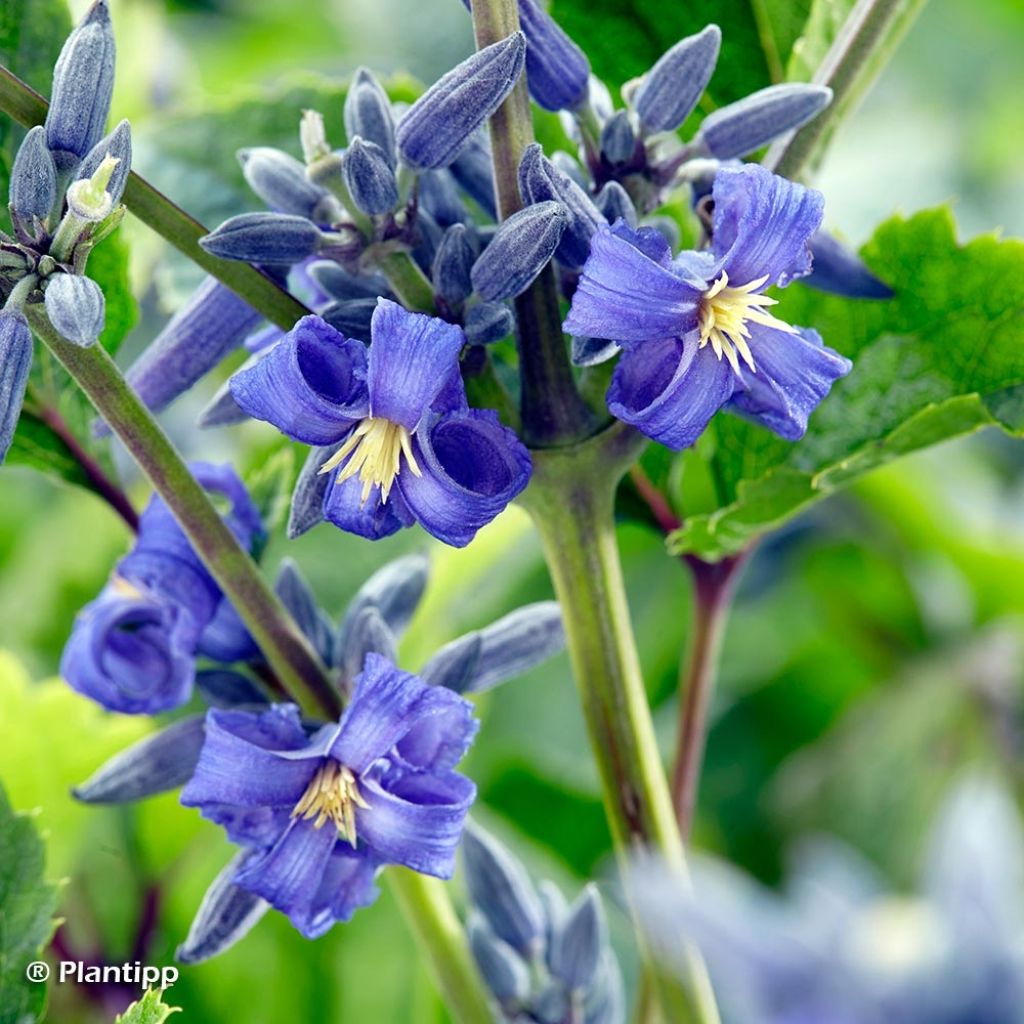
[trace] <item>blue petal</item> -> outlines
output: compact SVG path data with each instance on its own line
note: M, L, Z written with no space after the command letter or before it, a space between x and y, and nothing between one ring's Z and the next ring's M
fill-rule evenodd
M431 701L431 713L422 717L396 745L396 749L404 764L418 771L447 772L459 762L469 748L479 728L479 721L475 718L473 705L460 697L447 703ZM453 691L438 688L438 692L446 692L456 697Z
M456 848L460 841L467 813L476 795L476 787L470 780L454 772L441 775L414 773L406 775L391 783L388 788L372 778L363 780L362 794L370 807L356 811L357 835L385 862L401 864L419 872L447 879L453 875Z
M230 381L231 393L240 407L251 416L271 423L292 439L319 445L335 443L350 430L354 423L366 416L368 408L365 347L361 342L348 340L317 316L306 316L278 344L254 365L235 374Z
M741 363L741 379L731 403L733 407L788 440L795 441L802 437L807 429L808 417L829 392L834 381L849 373L853 363L824 345L817 332L802 328L799 334L792 334L753 324L750 345L756 367L755 373Z
M357 909L371 905L380 893L374 882L381 863L364 849L352 849L347 843L337 842L329 860L314 903L314 927L318 927L321 920L347 922Z
M585 264L564 328L568 333L609 339L620 342L639 342L681 335L694 326L701 288L682 280L666 260L667 244L658 245L652 234L637 235L620 222L614 228L600 226L592 238L590 254Z
M373 486L366 502L362 501L362 482L356 477L337 483L340 467L331 475L323 506L324 518L342 530L373 540L382 539L413 523L414 519L397 489L392 490L386 505L380 501L380 487Z
M158 548L144 547L133 551L118 563L114 574L115 583L123 582L153 598L162 600L173 606L179 619L178 629L182 644L192 654L202 632L214 616L221 598L217 585L194 556L180 557L176 554L166 553ZM140 545L144 537L140 533Z
M723 167L716 176L714 184L713 246L718 262L718 272L723 269L728 272L730 283L738 286L767 275L768 283L782 286L810 271L812 259L809 242L821 223L824 205L821 193L773 174L759 165L745 164L738 167Z
M472 540L478 529L496 517L527 485L532 470L529 454L514 432L503 426L493 410L471 410L443 417L414 435L414 455L423 475L404 472L398 477L397 486L416 520L432 535L452 546L464 546Z
M205 803L202 809L203 817L224 828L230 841L239 845L265 848L274 844L291 822L291 809L287 807L245 807L228 804Z
M372 317L372 344L370 350L368 376L371 415L384 418L413 430L442 390L458 375L458 359L466 338L461 328L434 317L408 311L393 301L381 298Z
M214 464L193 461L188 464L192 474L205 490L226 498L230 504L230 509L223 516L225 522L245 548L250 549L255 541L263 535L264 529L260 512L241 479L230 464Z
M710 346L699 349L695 332L684 339L672 339L653 343L624 352L614 373L608 393L608 406L614 416L635 426L649 437L677 450L692 445L703 432L711 418L724 404L733 392L735 377L728 363L717 358Z
M248 630L230 601L225 598L220 601L213 617L209 622L200 637L197 650L203 655L223 664L229 664L234 662L255 660L260 657L260 652Z

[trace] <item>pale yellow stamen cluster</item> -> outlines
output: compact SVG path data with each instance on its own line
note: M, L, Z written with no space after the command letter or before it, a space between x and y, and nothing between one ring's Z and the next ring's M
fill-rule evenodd
M355 776L350 769L333 760L328 760L321 766L292 812L292 817L300 817L306 820L315 819L313 827L320 830L329 820L333 823L340 838L356 846L355 807L367 808L368 804L360 794Z
M400 470L403 456L411 472L417 476L423 475L413 455L410 431L401 425L380 417L370 417L362 420L338 451L321 466L320 473L326 473L345 463L336 481L340 483L358 474L363 486L360 500L365 504L374 485L380 488L382 501L387 501L391 489Z
M747 320L790 333L796 333L796 329L766 312L764 307L776 304L777 300L756 292L767 282L767 275L740 286L730 286L727 272L723 271L721 275L701 297L699 308L700 348L710 343L718 358L726 357L735 371L739 372L739 354L753 372L756 368L747 341L750 336Z

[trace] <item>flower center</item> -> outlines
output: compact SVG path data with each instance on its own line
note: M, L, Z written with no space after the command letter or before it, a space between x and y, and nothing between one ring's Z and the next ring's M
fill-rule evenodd
M777 300L756 292L767 282L767 275L740 286L729 286L727 273L723 271L721 275L701 297L699 310L700 348L710 343L720 361L725 355L735 371L739 371L739 354L753 372L756 368L747 341L750 336L748 321L760 324L789 333L796 333L796 329L766 312L764 307L776 304Z
M410 431L401 425L383 418L370 416L361 421L338 451L324 463L319 472L326 473L345 462L336 482L340 483L358 474L362 484L361 503L366 502L374 485L381 487L381 501L386 502L395 479L399 473L403 455L413 475L421 476L421 471L413 456Z
M292 817L300 817L306 820L315 819L313 827L320 830L330 819L334 825L340 837L356 847L355 807L367 808L368 804L360 794L355 776L350 769L333 760L328 760L320 767L292 812Z

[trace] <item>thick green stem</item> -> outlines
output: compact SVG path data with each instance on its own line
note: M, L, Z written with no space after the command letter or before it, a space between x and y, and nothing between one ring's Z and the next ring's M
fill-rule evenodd
M763 161L765 166L776 173L791 178L796 178L815 154L819 152L828 135L869 83L924 5L927 0L858 0L812 79L812 83L829 86L834 92L833 101L825 111L791 135L783 137L771 146Z
M430 282L417 265L408 252L401 250L396 250L381 257L378 261L378 266L401 303L409 309L436 316L436 306L433 288Z

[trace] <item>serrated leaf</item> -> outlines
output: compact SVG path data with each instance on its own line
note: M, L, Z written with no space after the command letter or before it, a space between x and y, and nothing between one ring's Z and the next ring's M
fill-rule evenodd
M896 298L884 303L827 296L798 284L783 292L777 315L788 322L816 328L828 344L854 360L854 368L813 415L805 439L792 445L759 427L727 414L714 423L716 477L724 486L720 506L709 513L691 516L669 541L672 552L692 552L713 560L734 552L816 500L904 454L992 424L1017 433L1024 427L1024 242L984 235L963 246L957 244L953 219L947 207L885 222L861 253L873 271L896 290Z
M43 844L30 817L14 813L2 786L0 786L0 1024L30 1024L41 1019L46 997L46 984L29 981L26 976L28 964L37 961L53 930L57 888L44 880L45 853Z
M179 1012L179 1008L169 1006L163 1002L160 991L149 989L141 999L131 1004L125 1012L117 1017L115 1024L163 1024L171 1014Z

